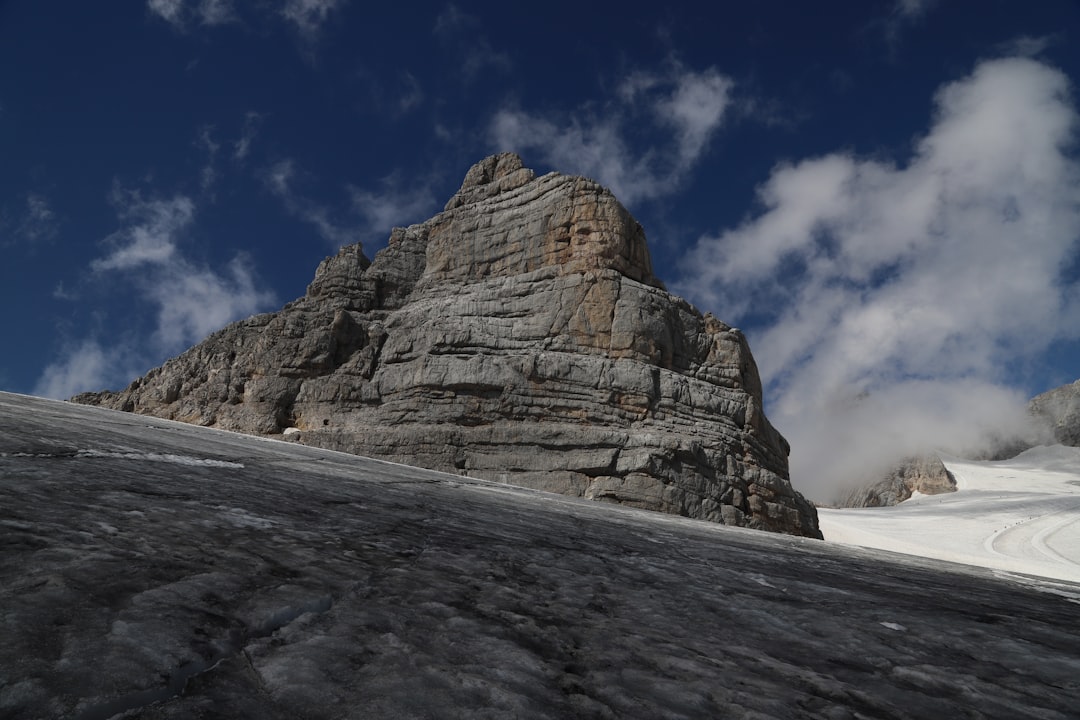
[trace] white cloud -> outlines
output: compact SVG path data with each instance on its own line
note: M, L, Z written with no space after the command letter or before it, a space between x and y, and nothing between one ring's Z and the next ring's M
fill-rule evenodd
M129 367L124 371L126 353L119 349L107 349L95 340L86 340L66 349L59 360L46 366L32 391L33 395L58 399L66 399L82 392L94 391L125 384L134 373Z
M108 237L105 242L112 248L108 255L91 261L91 269L96 272L133 269L146 265L161 265L171 261L177 254L178 235L189 226L194 219L195 205L188 197L180 195L168 200L159 199L143 200L138 191L126 191L117 186L113 191L112 198L122 218L128 222L127 226Z
M683 265L685 274L677 289L729 321L764 327L750 335L769 390L770 416L792 442L793 480L818 499L843 474L846 456L866 457L917 446L971 446L970 429L1013 431L1022 396L1005 385L1006 367L1036 356L1056 339L1076 336L1079 311L1075 281L1065 282L1059 272L1076 258L1080 233L1080 166L1072 153L1078 124L1067 78L1059 71L1024 57L982 62L971 75L938 90L933 124L904 165L840 153L778 166L758 192L762 210L739 227L700 240Z
M365 237L386 236L393 227L422 221L438 208L437 201L431 189L427 186L403 188L396 175L383 179L381 191L374 192L350 186L353 209L364 218L364 233Z
M715 130L721 125L724 114L729 104L729 94L733 86L732 80L713 70L702 73L686 72L676 77L674 89L669 97L660 100L655 108L659 119L674 129L678 139L679 156L683 163L693 163L705 147Z
M304 38L311 40L317 36L322 26L329 19L330 14L345 4L345 0L287 0L281 13L284 18L293 23Z
M184 348L237 319L250 316L276 302L274 293L257 287L250 267L253 263L248 255L240 254L228 264L227 273L219 273L207 267L200 267L186 261L179 266L162 273L151 283L144 284L144 292L157 305L157 329L155 337L160 347L174 349Z
M147 6L150 11L176 27L182 27L184 23L185 9L185 4L184 0L147 0Z
M227 272L222 273L186 258L180 243L194 221L196 207L189 197L178 195L170 199L143 199L139 192L114 189L114 200L126 227L106 239L112 250L106 255L91 262L91 270L101 279L123 273L113 284L125 279L136 292L156 308L157 323L154 335L154 348L160 352L174 352L183 349L233 320L250 315L276 302L273 293L258 286L246 255L239 254L228 264Z
M488 132L496 150L538 151L549 165L594 178L609 187L625 203L664 196L674 191L687 172L694 167L707 150L709 142L722 125L730 107L733 81L712 68L698 73L676 64L665 74L636 73L624 80L610 104L599 114L588 108L581 108L568 119L542 117L511 108L501 109L493 119ZM629 132L641 132L641 126L670 131L667 143L635 153L625 138Z

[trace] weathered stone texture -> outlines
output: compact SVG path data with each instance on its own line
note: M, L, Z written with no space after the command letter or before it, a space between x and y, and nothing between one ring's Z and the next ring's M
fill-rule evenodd
M591 180L554 173L537 178L511 153L478 162L444 211L424 223L394 230L388 245L370 264L356 245L321 263L306 295L277 312L235 323L117 393L83 394L77 401L257 434L276 434L294 426L289 439L316 446L742 526L820 537L814 509L788 482L788 444L762 413L761 384L744 335L669 293L653 275L643 229L609 192Z

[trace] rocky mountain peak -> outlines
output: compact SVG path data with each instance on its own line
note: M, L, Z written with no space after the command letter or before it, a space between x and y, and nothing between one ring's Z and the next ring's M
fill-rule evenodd
M732 524L820 537L814 509L788 482L788 445L764 416L757 368L743 334L667 292L653 273L643 228L609 191L590 179L553 173L538 177L513 153L503 153L476 163L444 210L423 223L393 230L387 246L370 261L356 244L321 262L305 296L272 313L234 323L121 391L81 395L79 401L250 433L283 435L298 442L467 475Z
M467 173L458 192L447 203L443 210L450 210L459 206L479 201L522 186L535 178L535 172L525 167L522 160L516 153L507 152L490 156L473 165Z

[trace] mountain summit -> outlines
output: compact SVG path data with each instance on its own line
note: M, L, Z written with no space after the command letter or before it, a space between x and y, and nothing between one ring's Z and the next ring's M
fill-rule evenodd
M761 382L743 334L667 292L653 273L643 229L609 191L589 179L552 173L537 178L514 153L488 157L472 167L444 210L423 223L393 230L388 245L371 262L356 244L321 262L305 296L277 311L234 323L118 392L86 393L74 401L255 434L281 434L303 444L734 525L820 537L815 509L789 484L787 443L763 414Z

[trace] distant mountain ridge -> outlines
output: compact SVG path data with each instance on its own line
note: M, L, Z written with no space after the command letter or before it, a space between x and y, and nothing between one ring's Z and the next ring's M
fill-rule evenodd
M787 443L764 416L758 371L743 334L667 292L653 273L643 229L609 191L589 179L552 173L538 178L512 152L489 157L473 166L443 212L420 224L396 229L372 263L355 244L321 263L305 296L277 311L234 323L120 391L82 394L75 401L256 434L280 434L304 444L729 524L820 537L815 509L789 483Z

